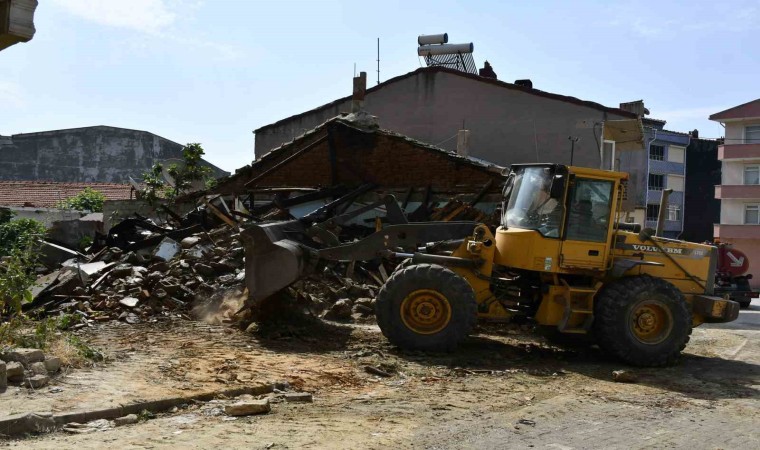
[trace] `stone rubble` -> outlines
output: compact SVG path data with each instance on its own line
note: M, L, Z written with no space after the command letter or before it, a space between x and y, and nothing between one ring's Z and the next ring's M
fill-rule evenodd
M24 348L6 349L0 356L0 391L4 390L9 385L23 385L32 389L39 389L47 385L50 381L50 376L54 375L61 369L61 360L56 357L47 357L41 350Z

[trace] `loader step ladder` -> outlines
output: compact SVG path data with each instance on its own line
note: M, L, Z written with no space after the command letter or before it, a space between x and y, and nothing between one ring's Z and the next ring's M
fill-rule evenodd
M593 297L601 286L601 282L594 287L583 287L571 286L562 280L567 290L564 300L565 304L563 317L557 326L559 331L563 333L576 334L587 334L593 322Z

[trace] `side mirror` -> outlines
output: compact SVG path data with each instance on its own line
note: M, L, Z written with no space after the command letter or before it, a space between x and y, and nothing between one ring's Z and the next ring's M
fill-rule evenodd
M563 175L555 175L552 181L550 189L550 197L561 201L564 197L565 191L565 186L567 177Z

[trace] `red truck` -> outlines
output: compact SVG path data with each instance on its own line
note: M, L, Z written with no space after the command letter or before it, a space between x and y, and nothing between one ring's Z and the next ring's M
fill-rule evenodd
M746 274L749 267L749 261L746 255L737 249L732 248L731 244L721 243L716 243L718 250L718 261L715 282L715 295L722 296L728 294L731 300L738 302L742 308L748 308L752 299L760 297L760 293L752 291L749 282L752 278L752 274Z

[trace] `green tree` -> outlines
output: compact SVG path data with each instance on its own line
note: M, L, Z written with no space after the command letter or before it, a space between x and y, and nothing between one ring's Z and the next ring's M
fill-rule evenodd
M205 153L203 149L199 143L188 143L182 151L183 160L181 164L170 164L165 171L174 179L174 186L168 186L163 180L163 165L159 162L155 163L149 172L143 173L143 181L146 187L142 192L143 198L152 203L161 198L173 200L182 194L190 191L195 181L210 182L212 169L202 164L202 157Z
M99 191L86 187L83 191L63 201L59 202L58 207L64 209L72 209L81 211L102 212L104 203L106 199L105 195Z

